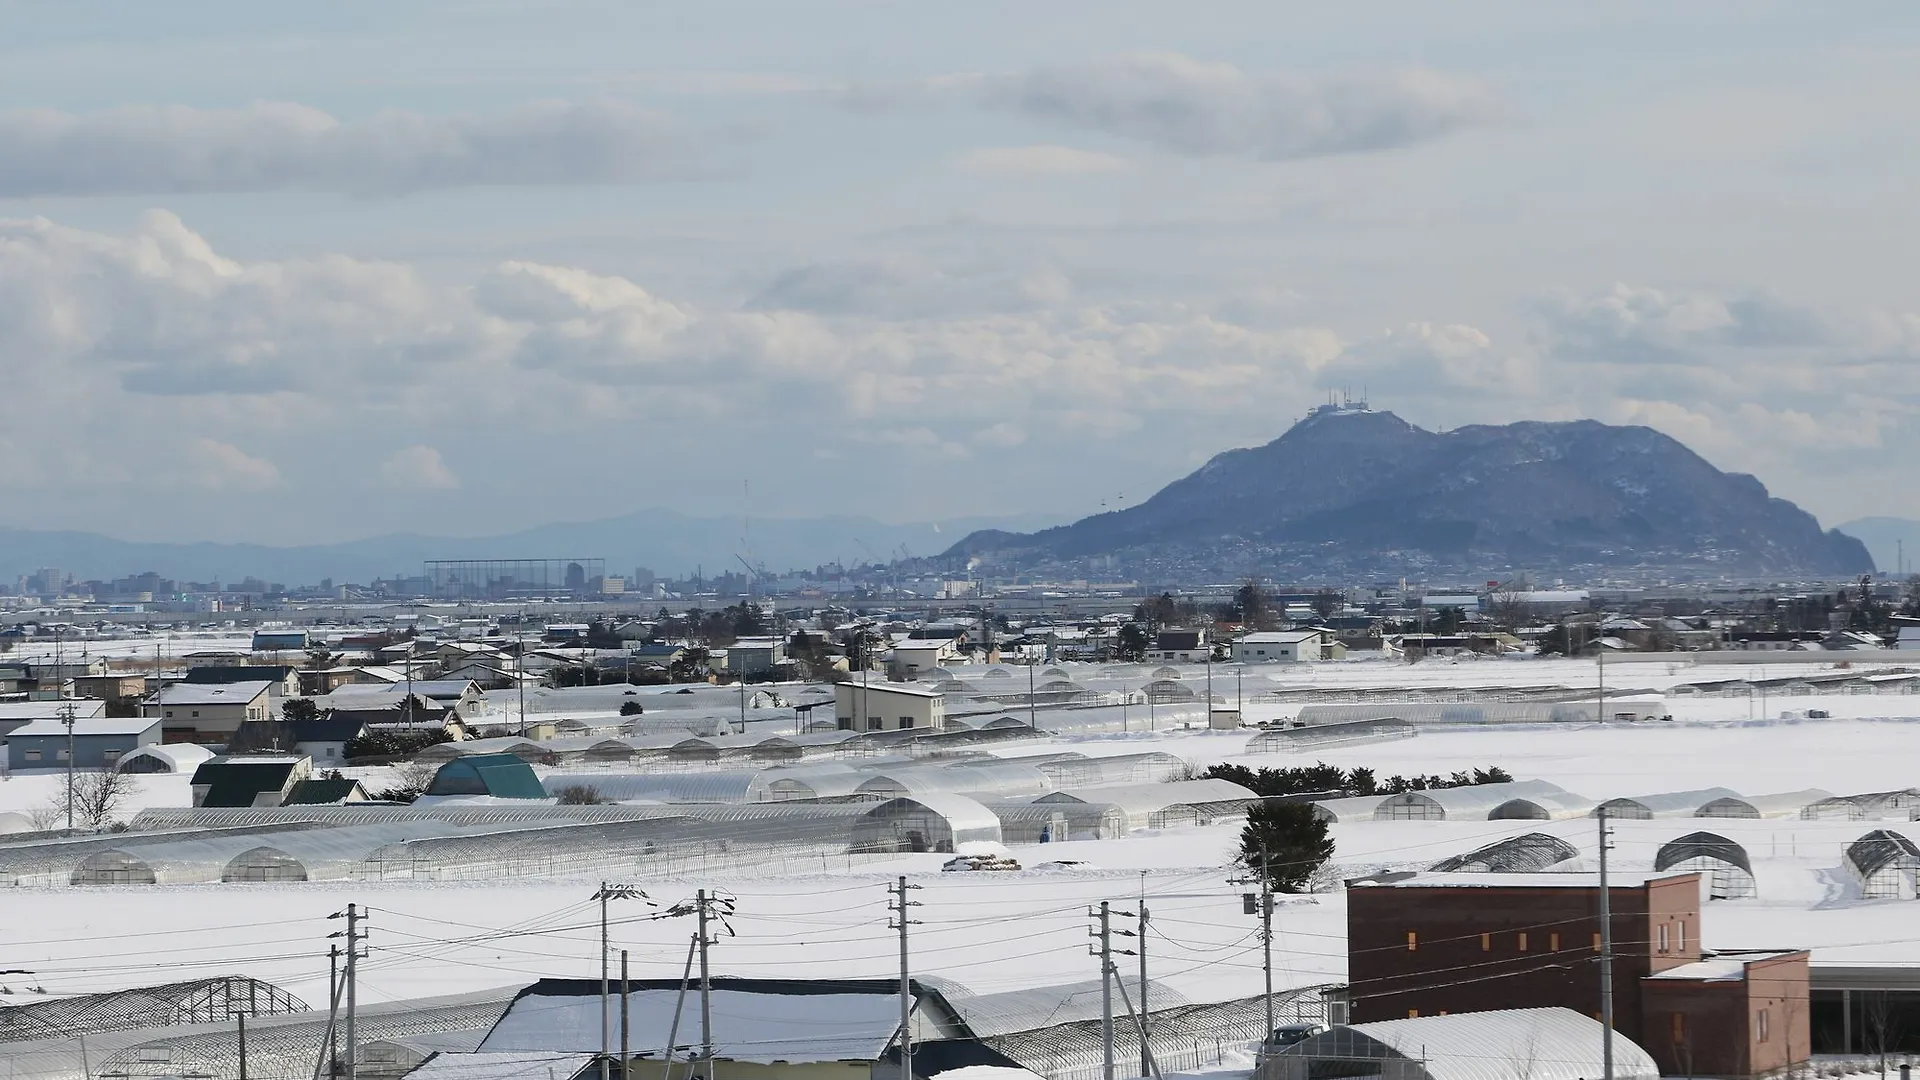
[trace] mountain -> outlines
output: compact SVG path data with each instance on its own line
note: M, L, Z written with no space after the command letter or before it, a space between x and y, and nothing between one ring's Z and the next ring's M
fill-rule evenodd
M375 578L419 573L424 560L476 558L605 558L609 574L622 575L644 566L663 576L690 574L699 566L710 576L741 568L735 556L743 554L774 572L841 561L850 564L890 561L902 552L922 556L971 531L988 527L1032 528L1057 519L1034 514L1015 518L966 518L944 523L890 524L859 516L753 519L744 530L740 518L699 518L664 509L649 509L605 520L544 525L503 535L478 538L452 538L394 533L341 543L281 547L252 544L134 542L91 533L0 528L0 581L50 566L81 579L108 580L150 570L179 580L235 582L247 577L290 584L312 584L324 579L365 583Z
M1141 504L1028 535L974 534L947 551L949 556L1036 569L1052 564L1113 566L1152 580L1213 580L1250 573L1506 576L1510 572L1683 571L1714 576L1833 577L1872 571L1874 563L1858 539L1822 529L1811 515L1769 494L1755 477L1721 472L1677 441L1648 428L1612 426L1593 421L1464 427L1441 433L1421 429L1388 412L1325 406L1264 447L1226 451Z
M1920 562L1920 521L1889 517L1867 517L1845 523L1837 527L1839 531L1858 538L1865 544L1877 567L1890 573L1910 573L1916 562Z

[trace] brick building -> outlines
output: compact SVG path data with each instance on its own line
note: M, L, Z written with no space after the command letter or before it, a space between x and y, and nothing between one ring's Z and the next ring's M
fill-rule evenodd
M1349 975L1354 1023L1450 1013L1560 1005L1597 1018L1601 1010L1599 889L1596 875L1426 873L1352 882L1348 891ZM1688 873L1627 880L1610 888L1615 1028L1646 1048L1667 1073L1751 1076L1806 1058L1808 1052L1807 955L1804 951L1705 955L1700 947L1700 875Z

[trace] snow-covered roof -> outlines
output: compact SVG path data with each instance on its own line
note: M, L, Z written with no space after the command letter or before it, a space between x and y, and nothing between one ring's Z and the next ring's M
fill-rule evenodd
M1277 1052L1269 1076L1305 1078L1312 1060L1400 1060L1419 1064L1409 1074L1437 1080L1507 1080L1522 1062L1528 1080L1583 1080L1603 1074L1601 1024L1589 1017L1565 1007L1449 1014L1337 1027ZM1613 1076L1618 1080L1657 1080L1660 1071L1646 1051L1618 1032L1613 1036Z
M1488 814L1510 800L1566 794L1559 786L1546 781L1532 780L1406 792L1383 800L1375 811L1375 818L1384 820L1406 815L1404 809L1417 807L1435 812L1448 819L1485 819Z
M1658 979L1708 981L1742 981L1745 976L1746 962L1740 959L1728 958L1709 958L1653 973L1647 978Z
M591 1053L520 1051L513 1052L437 1053L406 1075L421 1080L522 1080L527 1077L552 1077L556 1080L569 1080L585 1071L597 1058Z
M121 736L136 736L146 732L162 722L159 717L109 718L108 717L76 719L72 730L76 738ZM68 730L63 720L42 718L32 721L9 732L7 738L42 736L65 736Z
M822 984L818 993L776 993L733 988L720 979L711 992L712 1038L716 1058L765 1064L880 1060L899 1028L899 1003L894 992L851 992L835 983ZM543 993L538 985L515 1001L481 1043L481 1052L533 1051L590 1052L600 1047L602 1018L599 992ZM626 997L635 1054L658 1059L669 1051L666 1042L677 1021L679 1045L696 1047L701 1041L700 994L681 994L677 987L637 989ZM621 1000L617 994L607 1001L607 1018L612 1030L619 1030Z
M272 684L264 680L220 684L177 683L160 691L159 700L161 705L245 704L268 692Z
M1724 787L1710 788L1608 799L1595 809L1595 815L1603 808L1611 815L1621 817L1664 817L1693 816L1704 807L1719 800L1740 798L1739 793Z

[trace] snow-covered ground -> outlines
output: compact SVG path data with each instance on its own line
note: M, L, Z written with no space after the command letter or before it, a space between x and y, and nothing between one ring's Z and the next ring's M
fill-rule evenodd
M1086 953L1087 909L1105 898L1130 911L1144 888L1154 917L1149 952L1155 976L1197 999L1253 993L1260 986L1260 947L1227 866L1238 827L1219 825L1015 850L1028 869L1014 874L940 874L941 855L912 855L846 872L773 881L754 875L640 883L665 904L710 886L738 897L733 936L714 950L716 966L740 974L878 975L894 970L896 944L886 928L885 883L904 873L923 886L913 942L916 970L947 976L982 991L1089 978L1097 972ZM213 972L243 972L281 984L312 1001L323 997L330 914L353 902L369 906L374 948L364 984L371 999L399 998L521 982L544 974L597 974L594 881L487 884L363 884L14 889L3 895L9 925L33 930L0 944L0 968L26 968L51 993L93 990ZM1493 764L1597 798L1722 785L1750 795L1812 787L1850 793L1909 786L1920 754L1920 716L1902 720L1640 725L1629 728L1439 730L1397 742L1345 747L1309 757L1379 772L1441 772ZM1873 827L1909 828L1906 822L1680 819L1616 822L1617 863L1624 870L1649 868L1658 845L1702 826L1744 844L1755 862L1760 898L1712 903L1702 930L1707 947L1812 947L1819 962L1920 962L1911 903L1861 900L1840 867L1843 846ZM1583 819L1559 822L1355 822L1334 826L1343 873L1420 866L1505 836L1536 830L1563 837L1591 857L1596 825ZM1277 985L1337 980L1344 975L1344 899L1335 892L1293 899L1278 915ZM682 919L658 920L641 904L614 905L613 946L632 950L636 975L676 975L692 928ZM1054 741L1083 750L1165 748L1199 762L1293 763L1276 755L1243 756L1244 736L1196 733ZM58 793L59 776L39 774L0 783L0 810L34 806ZM177 806L187 800L184 777L142 777L140 803Z
M912 943L915 969L986 991L1088 979L1098 972L1087 952L1088 909L1105 899L1130 912L1144 890L1154 921L1147 944L1153 976L1198 1000L1253 994L1261 984L1260 945L1228 866L1239 827L1225 824L1014 849L1027 870L1004 874L939 873L943 855L917 855L799 878L737 873L699 880L638 880L664 906L707 886L737 897L734 932L712 951L720 972L768 975L884 975L896 970L896 939L887 928L886 885L902 873L921 886ZM353 902L368 907L372 954L364 969L362 997L376 1001L514 984L540 976L598 974L596 881L502 881L497 883L248 885L7 889L0 893L8 934L0 937L0 969L30 969L32 976L0 976L0 986L72 994L216 973L246 973L286 987L312 1003L324 999L331 915ZM1548 780L1593 799L1719 786L1754 795L1816 787L1843 794L1920 786L1920 696L1818 695L1769 700L1764 722L1758 699L1670 698L1675 721L1626 726L1429 728L1416 738L1291 755L1246 755L1249 732L1139 731L1010 744L1004 754L1068 748L1092 755L1166 749L1195 763L1367 765L1381 776L1500 766L1519 778ZM1615 822L1617 866L1648 869L1659 845L1701 827L1743 843L1754 861L1760 897L1711 903L1702 930L1707 947L1812 947L1817 963L1920 962L1913 903L1863 900L1840 868L1845 845L1872 828L1920 829L1905 822L1683 819ZM1503 837L1536 830L1565 838L1589 858L1597 841L1594 821L1343 822L1334 827L1340 874L1418 867ZM1244 696L1278 687L1591 685L1598 673L1590 661L1334 663L1242 674ZM1277 986L1339 980L1345 973L1345 901L1338 891L1290 899L1277 916ZM613 905L613 948L631 950L635 976L678 976L693 927L633 901ZM1828 670L1819 666L1659 664L1608 665L1609 687L1659 690L1676 683ZM33 809L59 797L58 774L21 774L0 782L0 811ZM186 777L144 776L128 809L189 803ZM1249 721L1292 715L1298 705L1248 705ZM1216 666L1214 692L1233 700L1233 672ZM1832 720L1778 720L1779 712L1830 711ZM1182 681L1195 685L1205 673L1189 666Z

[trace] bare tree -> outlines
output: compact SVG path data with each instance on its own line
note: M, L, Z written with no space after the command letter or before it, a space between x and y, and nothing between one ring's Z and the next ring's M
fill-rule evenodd
M1497 627L1508 631L1517 630L1528 622L1531 612L1526 592L1514 589L1504 589L1490 594L1488 602L1488 613Z
M72 823L76 829L101 829L117 824L119 812L134 792L134 779L127 774L110 769L77 771L71 774L71 787L61 786L42 804L28 811L29 823L37 830L63 829L67 824L68 798L71 791Z
M75 826L98 829L117 823L119 810L133 793L134 785L132 777L115 769L74 773L73 787Z

